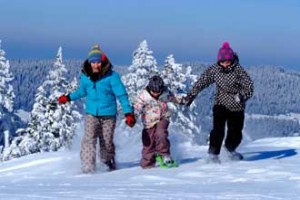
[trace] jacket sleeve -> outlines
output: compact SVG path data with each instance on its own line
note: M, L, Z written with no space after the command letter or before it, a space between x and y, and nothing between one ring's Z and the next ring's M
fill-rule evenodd
M194 85L191 90L187 95L188 101L190 101L190 102L194 100L200 91L201 91L213 83L214 83L214 66L210 66L206 71L204 71Z
M252 97L253 95L254 87L253 82L250 77L247 73L242 67L241 70L239 72L239 77L240 81L241 89L239 93L242 100L242 101L246 101Z
M144 110L146 103L142 97L142 95L143 91L141 94L137 96L135 101L134 108L134 113L136 117L137 117L143 113L144 111Z
M124 114L131 113L133 112L133 110L132 106L131 106L129 101L127 92L123 83L118 73L114 72L113 78L111 80L111 84L112 90L114 94L118 100L122 108Z
M172 92L168 89L167 89L160 95L159 100L160 100L164 102L170 102L177 103L177 104L181 103L183 96L178 95Z
M81 98L86 96L87 94L86 87L84 81L85 83L84 79L87 78L86 76L82 74L80 80L79 87L73 92L69 94L70 100L73 101Z

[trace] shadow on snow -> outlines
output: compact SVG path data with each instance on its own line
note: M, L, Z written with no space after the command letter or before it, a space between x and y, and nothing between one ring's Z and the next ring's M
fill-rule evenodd
M294 156L298 153L297 152L296 149L284 149L284 150L266 151L251 152L243 153L244 157L245 157L244 160L247 161L254 161L266 159L272 159L270 158L276 159L280 159L289 157Z

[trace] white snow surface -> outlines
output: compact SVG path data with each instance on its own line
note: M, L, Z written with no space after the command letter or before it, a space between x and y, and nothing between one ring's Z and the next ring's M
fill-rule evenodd
M79 161L80 141L83 130L82 124L78 131L78 136L72 149L56 152L35 154L0 163L0 199L36 199L40 200L57 199L103 199L107 200L120 199L141 199L146 200L157 199L205 199L232 200L236 199L247 200L276 200L289 199L293 200L300 199L300 137L278 138L267 138L241 144L238 150L245 155L245 160L236 162L228 161L225 152L221 153L221 164L210 164L206 163L207 146L194 145L183 137L177 138L178 133L170 133L173 157L180 163L180 167L168 169L156 168L144 170L140 168L139 163L141 147L140 126L130 129L122 125L116 130L116 142L118 171L106 172L98 161L97 166L97 172L93 174L81 174Z

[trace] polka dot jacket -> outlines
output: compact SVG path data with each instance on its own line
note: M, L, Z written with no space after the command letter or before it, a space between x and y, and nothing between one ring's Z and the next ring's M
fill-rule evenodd
M242 68L238 62L236 62L226 68L224 68L218 64L215 64L209 67L199 78L194 85L191 91L187 95L188 101L193 101L201 90L216 82L216 92L214 100L214 105L221 105L225 107L231 111L244 111L245 108L245 104L248 99L252 97L253 93L253 83L246 71Z

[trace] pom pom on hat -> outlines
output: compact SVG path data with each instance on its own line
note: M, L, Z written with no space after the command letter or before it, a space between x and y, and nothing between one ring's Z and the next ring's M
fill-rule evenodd
M224 42L222 46L222 48L230 48L230 44L228 42Z
M98 45L94 45L91 50L88 54L88 59L89 63L96 62L102 62L106 60L106 57L104 53L100 50L100 46Z
M231 45L227 42L224 42L222 46L219 50L217 60L218 62L227 61L227 60L229 61L233 61L234 59L234 53L230 46Z

